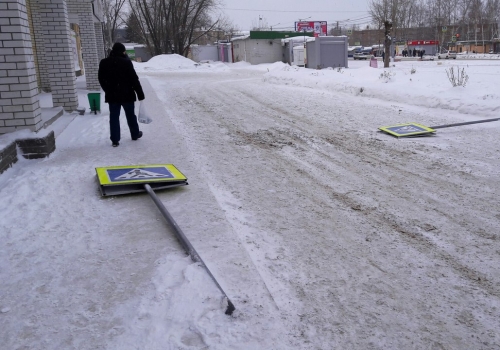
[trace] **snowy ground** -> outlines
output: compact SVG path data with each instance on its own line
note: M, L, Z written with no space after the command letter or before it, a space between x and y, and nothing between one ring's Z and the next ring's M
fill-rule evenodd
M307 70L278 63L258 66L215 63L199 65L175 55L157 57L148 63L136 64L154 123L141 126L145 137L131 142L122 117L122 140L118 149L110 146L106 104L101 115L64 115L53 127L57 134L57 150L46 160L22 160L0 176L0 337L6 349L500 349L500 138L500 121L441 129L432 137L400 139L378 132L378 127L413 121L429 126L500 117L500 60L472 60L396 62L390 69L368 67L368 62L349 61L350 69ZM95 178L95 166L173 163L188 177L189 186L156 192L237 308L232 316L225 315L226 302L205 271L187 257L147 193L101 198ZM463 68L470 79L465 87L452 87L445 72L453 66ZM86 91L80 90L80 101L84 105ZM16 135L0 136L2 144ZM41 104L51 105L46 95Z

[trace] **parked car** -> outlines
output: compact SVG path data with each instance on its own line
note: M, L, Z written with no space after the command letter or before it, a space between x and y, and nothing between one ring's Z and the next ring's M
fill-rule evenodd
M357 53L353 54L353 59L356 60L366 60L368 57L368 55L362 52Z
M457 55L457 52L455 51L446 51L446 52L438 54L438 59L456 59Z
M353 56L354 60L366 60L372 57L371 51L365 50L363 50L359 52L354 54Z
M355 54L361 51L362 49L363 48L359 46L355 46L353 47L349 47L348 50L348 57L353 57L354 55Z

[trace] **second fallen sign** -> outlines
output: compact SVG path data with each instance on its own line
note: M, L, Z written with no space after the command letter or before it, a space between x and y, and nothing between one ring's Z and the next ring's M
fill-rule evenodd
M500 118L491 118L493 119L488 119L468 122L449 124L434 126L429 127L421 124L416 123L412 123L398 124L396 125L379 127L379 131L380 130L398 138L403 137L428 136L435 135L436 129L459 126L474 124L497 121L500 120Z

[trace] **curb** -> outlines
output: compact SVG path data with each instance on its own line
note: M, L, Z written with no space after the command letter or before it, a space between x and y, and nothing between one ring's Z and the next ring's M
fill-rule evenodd
M22 156L26 159L34 159L45 158L55 151L56 148L54 131L50 131L46 136L39 138L28 138L15 140L5 147L0 150L0 174L2 173L12 166L18 161L17 148L19 147Z

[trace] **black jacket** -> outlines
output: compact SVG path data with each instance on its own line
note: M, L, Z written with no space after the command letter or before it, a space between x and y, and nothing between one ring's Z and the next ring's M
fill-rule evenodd
M136 93L138 100L142 100L145 98L143 90L138 77L131 61L126 55L118 53L112 51L109 57L101 60L98 73L98 79L101 86L105 93L105 103L128 103L136 101Z

